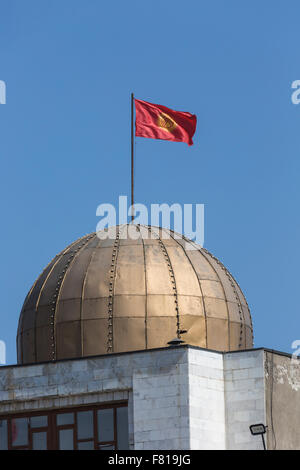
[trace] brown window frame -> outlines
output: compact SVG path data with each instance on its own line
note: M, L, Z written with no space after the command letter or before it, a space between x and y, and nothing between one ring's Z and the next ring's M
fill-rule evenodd
M26 411L17 413L0 415L0 420L7 420L8 446L8 450L32 450L33 440L33 434L40 432L47 432L47 450L59 450L59 431L65 429L73 429L73 444L74 450L78 450L78 443L93 441L94 446L94 450L100 450L100 446L110 445L114 446L114 450L118 450L117 443L118 432L117 427L117 408L126 407L128 408L128 401L117 402L102 404L84 405L80 406L38 411L26 412ZM47 416L48 421L48 425L37 428L31 428L28 424L28 445L14 446L13 447L11 435L12 419L25 418L29 419L36 416ZM98 420L97 411L103 409L113 409L114 431L114 439L111 441L98 441ZM77 434L77 413L82 411L93 411L93 436L89 438L78 439ZM65 413L74 413L74 420L73 424L57 425L57 415Z

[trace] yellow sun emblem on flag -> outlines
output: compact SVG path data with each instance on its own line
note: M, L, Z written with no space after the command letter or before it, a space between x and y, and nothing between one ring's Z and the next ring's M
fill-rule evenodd
M165 113L161 112L159 116L158 115L157 125L161 128L169 132L171 132L175 129L177 125L175 121L168 115Z

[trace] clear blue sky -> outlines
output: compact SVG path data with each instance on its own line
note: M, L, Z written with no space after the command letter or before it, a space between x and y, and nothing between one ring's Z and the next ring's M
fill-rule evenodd
M205 203L205 247L219 257L235 276L246 294L253 317L256 348L262 346L290 352L292 340L300 339L299 308L299 193L300 107L291 103L291 83L300 78L299 55L299 1L186 0L161 1L39 0L2 0L0 7L0 78L7 84L7 105L0 105L1 207L1 283L0 338L7 342L7 363L16 362L15 341L19 312L27 292L43 268L55 254L81 235L94 231L97 223L96 206L103 202L116 203L119 195L130 194L130 91L138 98L197 114L198 124L193 147L179 143L137 138L136 201L143 203Z

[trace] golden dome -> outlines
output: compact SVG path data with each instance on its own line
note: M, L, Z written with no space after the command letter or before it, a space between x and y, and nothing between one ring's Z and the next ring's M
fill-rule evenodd
M95 234L88 235L73 243L54 258L44 270L27 295L20 315L17 339L18 363L28 363L161 347L166 347L169 341L181 335L185 343L214 350L226 351L252 348L253 341L251 317L246 300L237 283L227 269L211 253L185 238L176 238L176 234L170 230L139 225L130 226L135 233L135 240L126 236L129 225L109 228L110 236L104 240Z

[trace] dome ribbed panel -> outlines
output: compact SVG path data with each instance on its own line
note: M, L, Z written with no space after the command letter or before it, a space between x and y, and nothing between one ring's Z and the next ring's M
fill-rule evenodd
M70 245L52 260L32 287L24 303L20 316L17 341L19 363L35 362L153 348L167 346L168 341L181 336L186 343L206 348L224 351L252 348L252 324L248 305L240 288L230 273L214 256L191 241L178 236L174 232L156 227L124 225L109 228L110 239L101 239L95 234L88 235ZM132 237L128 238L128 229Z
M72 260L77 248L84 244L86 239L91 236L86 236L72 243L51 261L37 280L34 285L29 295L25 301L21 313L22 320L19 325L18 336L19 349L18 350L18 359L25 363L38 362L50 360L52 357L51 353L53 349L53 336L51 316L55 314L56 304L56 300L58 295L59 277L63 278L66 272L68 264Z
M55 315L56 358L60 358L66 355L69 357L78 357L83 355L83 322L82 315L85 290L84 292L87 272L93 255L100 242L97 236L94 236L84 244L82 246L75 255L73 260L66 272L60 288Z

